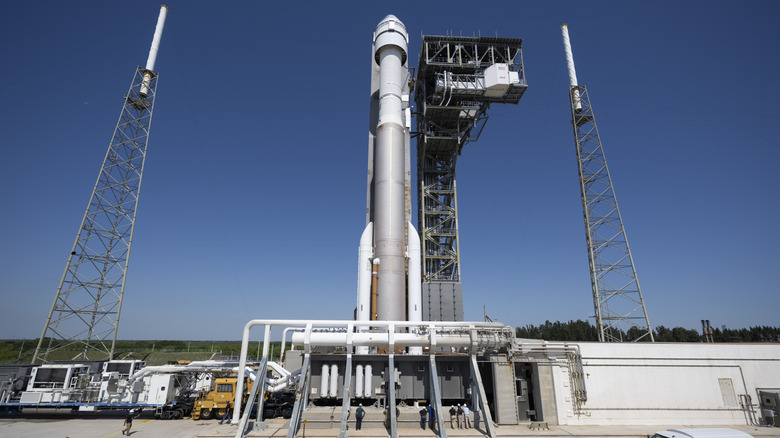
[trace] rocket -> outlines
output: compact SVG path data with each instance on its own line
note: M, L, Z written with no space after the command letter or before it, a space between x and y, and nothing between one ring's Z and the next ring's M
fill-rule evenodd
M372 56L372 113L369 132L367 223L360 240L359 252L356 321L380 320L387 321L420 321L422 313L421 304L421 253L419 236L410 222L410 153L411 111L409 105L410 78L407 66L408 34L402 22L393 15L388 15L378 25L374 33Z

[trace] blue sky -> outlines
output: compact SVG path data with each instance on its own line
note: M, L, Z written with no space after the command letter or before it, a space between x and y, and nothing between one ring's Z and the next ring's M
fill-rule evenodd
M778 325L780 252L779 204L780 126L777 43L780 3L751 1L569 2L420 2L213 2L172 0L156 66L160 79L119 333L121 339L237 339L245 322L251 318L349 319L355 302L357 243L364 225L371 40L375 25L392 12L410 29L410 57L416 65L420 34L491 35L522 38L529 90L518 106L493 106L482 138L466 148L457 166L465 319L481 320L484 305L490 317L513 326L556 320L588 319L593 310L567 91L568 82L559 25L568 22L580 84L588 87L652 325L699 327L699 319L710 319L714 326ZM135 67L145 62L158 13L158 1L8 2L0 19L1 70L0 145L0 295L3 300L0 338L39 337Z

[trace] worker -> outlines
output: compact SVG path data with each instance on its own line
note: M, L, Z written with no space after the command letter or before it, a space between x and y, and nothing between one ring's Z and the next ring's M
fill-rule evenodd
M361 430L362 422L363 418L365 415L365 410L363 409L362 404L359 404L359 405L356 411L356 430Z
M463 427L463 410L461 406L461 404L458 404L456 412L458 429L462 429Z
M223 424L223 423L227 418L227 423L230 424L231 422L230 416L231 406L229 399L226 404L225 411L219 423L219 424Z
M123 436L124 435L130 435L130 430L132 426L132 423L134 418L138 418L140 414L140 408L139 411L134 411L136 410L132 409L128 412L128 414L123 424L124 428L122 431Z
M420 426L422 430L426 430L426 423L428 412L427 414L427 409L423 407L419 412L420 418Z
M434 429L435 431L435 423L436 417L435 410L433 406L434 405L429 405L427 409L428 409L428 413L429 429L433 431Z
M472 423L470 414L471 414L469 409L467 405L463 404L463 412L465 424L465 428L469 430L472 426Z
M451 428L455 430L456 424L456 412L457 412L454 405L452 405L449 411L450 417Z

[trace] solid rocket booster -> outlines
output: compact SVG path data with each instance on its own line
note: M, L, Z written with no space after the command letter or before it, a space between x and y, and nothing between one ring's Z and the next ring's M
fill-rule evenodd
M160 11L155 31L146 64L143 82L139 94L144 98L148 95L152 74L154 68L164 26L165 20L167 16L168 9L166 5L161 5Z
M567 24L565 22L561 27L563 41L568 70L570 81L570 89L578 87L576 72L573 59ZM580 111L582 107L581 106L579 90L573 90L574 96L573 94L575 110Z

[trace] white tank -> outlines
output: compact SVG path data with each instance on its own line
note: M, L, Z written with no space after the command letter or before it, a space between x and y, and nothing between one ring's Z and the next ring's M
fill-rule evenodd
M329 372L329 367L327 364L323 364L322 367L321 374L320 397L328 397Z
M329 397L333 398L337 397L338 383L338 365L332 364L330 372L330 388Z
M364 379L363 366L358 364L356 367L356 372L355 397L359 398L363 397Z
M366 397L372 397L372 365L369 364L365 366L365 371L364 396Z

